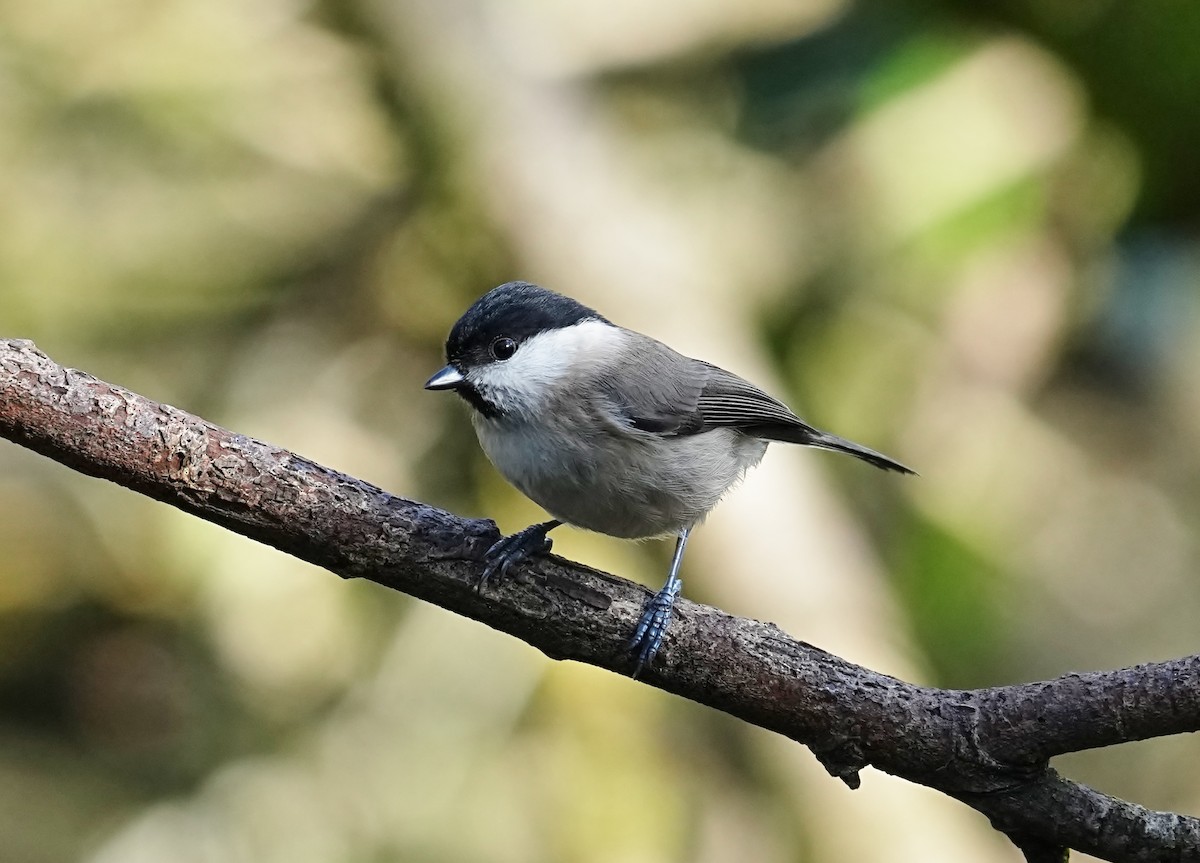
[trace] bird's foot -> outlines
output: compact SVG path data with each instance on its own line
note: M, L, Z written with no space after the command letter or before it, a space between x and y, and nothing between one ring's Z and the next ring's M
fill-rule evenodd
M636 665L632 676L636 679L644 667L651 663L660 648L673 613L674 602L682 587L682 582L676 578L670 581L646 604L633 636L629 644L629 648L636 658Z
M560 522L552 521L530 526L509 536L502 538L490 547L484 557L486 566L476 585L477 592L482 592L490 583L501 584L507 579L511 567L531 557L547 553L552 549L553 541L547 536L547 532L557 526Z

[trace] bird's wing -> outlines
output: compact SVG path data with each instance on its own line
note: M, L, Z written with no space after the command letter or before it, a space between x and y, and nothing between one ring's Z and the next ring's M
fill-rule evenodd
M723 426L737 427L762 437L777 437L769 432L775 429L786 430L784 440L794 440L796 435L804 436L816 432L796 416L788 407L742 378L723 369L701 361L693 361L706 369L707 375L696 408L702 420L700 431Z
M911 469L883 454L854 442L812 427L800 419L786 406L738 376L714 366L710 366L710 375L698 401L697 411L704 418L700 431L720 426L732 426L758 438L792 443L849 454L882 469L911 474Z
M636 349L639 361L610 368L599 376L600 391L618 418L627 425L639 430L666 436L690 435L725 426L743 428L749 433L770 437L763 429L785 426L795 430L811 430L784 405L736 375L708 363L683 356L661 342L641 335Z
M639 363L609 369L598 377L606 415L627 427L662 436L686 436L724 427L736 428L755 437L847 453L885 470L913 473L911 469L874 450L808 425L783 404L737 375L703 361L685 357L658 341L644 337L645 342L639 345Z

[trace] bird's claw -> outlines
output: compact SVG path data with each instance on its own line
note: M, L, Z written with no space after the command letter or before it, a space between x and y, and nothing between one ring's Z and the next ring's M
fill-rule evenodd
M545 524L535 524L509 536L502 538L492 545L484 556L486 566L476 585L476 591L481 592L492 583L500 586L507 578L511 567L531 557L547 553L551 550L553 543L552 539L546 535L550 528Z
M629 645L636 659L636 665L632 676L636 678L645 666L651 663L660 648L673 613L674 602L682 587L682 581L674 578L649 600L644 609Z

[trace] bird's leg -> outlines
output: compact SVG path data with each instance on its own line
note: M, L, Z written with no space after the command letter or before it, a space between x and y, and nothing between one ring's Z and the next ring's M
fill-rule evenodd
M552 547L552 540L547 536L547 532L563 524L558 519L532 525L516 533L501 539L491 546L484 556L487 565L476 586L477 591L481 592L491 581L501 585L508 576L510 567L533 556L548 553Z
M678 575L684 551L691 528L685 528L680 531L666 583L646 605L630 643L630 649L635 655L637 662L633 675L636 679L643 667L651 662L659 649L672 615L674 600L681 590L682 582Z

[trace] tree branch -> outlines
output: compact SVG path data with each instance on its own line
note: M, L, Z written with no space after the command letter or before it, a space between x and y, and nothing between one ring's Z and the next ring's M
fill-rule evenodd
M868 765L944 792L979 810L1018 845L1029 860L1058 860L1068 846L1111 861L1200 860L1200 819L1148 810L1062 778L1045 763L1052 754L1200 729L1200 656L1106 672L1073 675L1038 683L970 691L923 688L865 669L792 638L771 624L742 619L681 599L660 660L644 672L644 681L807 744L831 773L856 788L860 769ZM466 520L416 501L401 498L283 450L51 362L28 341L0 341L0 435L82 472L120 484L349 578L364 578L423 599L522 639L553 658L585 662L622 673L631 670L626 644L649 592L640 585L553 556L528 563L519 578L481 596L475 590L480 554L500 535L491 521Z

